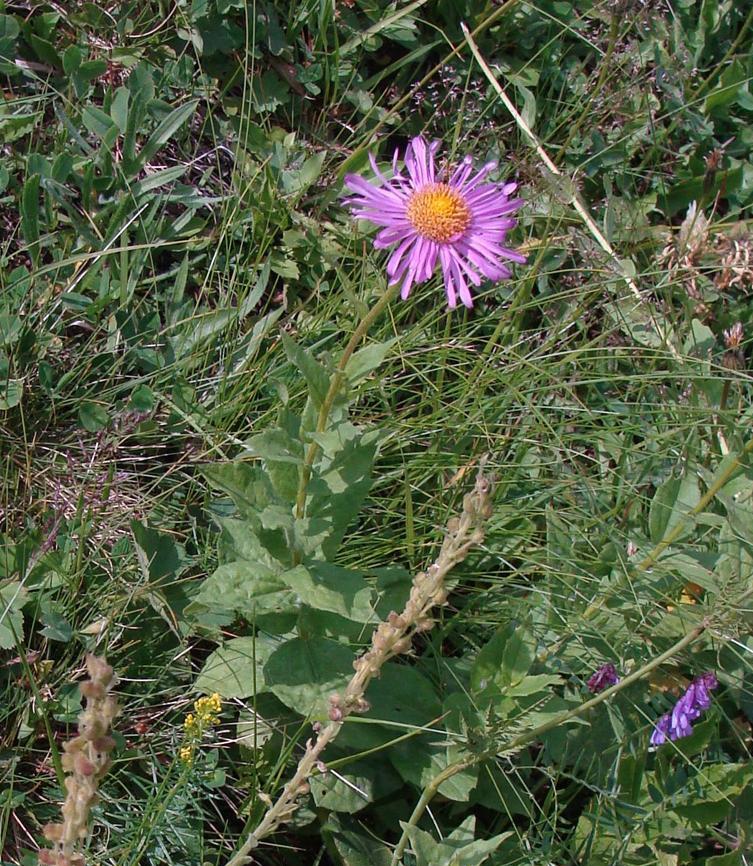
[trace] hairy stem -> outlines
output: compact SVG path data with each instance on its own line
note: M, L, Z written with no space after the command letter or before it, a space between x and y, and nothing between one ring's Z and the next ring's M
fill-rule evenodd
M333 404L343 383L346 365L373 323L388 305L397 292L397 285L388 288L357 326L345 348L330 382L329 388L321 405L317 421L316 433L321 433L325 431ZM310 481L313 463L319 450L318 442L312 441L309 445L304 458L296 499L296 517L300 519L304 516L307 490Z

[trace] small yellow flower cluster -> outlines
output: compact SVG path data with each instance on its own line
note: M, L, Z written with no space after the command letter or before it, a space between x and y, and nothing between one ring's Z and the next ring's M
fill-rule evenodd
M222 702L219 694L215 693L210 696L200 698L194 702L194 713L188 713L183 723L184 731L184 744L179 751L180 760L186 764L191 764L197 747L201 741L206 730L219 723L219 717L222 707Z

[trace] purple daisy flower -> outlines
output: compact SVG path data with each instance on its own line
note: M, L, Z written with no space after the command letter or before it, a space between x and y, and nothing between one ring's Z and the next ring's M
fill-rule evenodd
M474 305L469 285L479 286L483 277L494 281L509 278L511 273L504 260L525 263L526 257L504 245L505 235L517 222L511 216L523 203L521 198L511 198L518 185L514 183L482 183L483 179L497 166L492 161L474 174L471 156L467 156L448 177L436 169L434 157L441 142L436 141L429 145L419 136L412 139L406 150L404 164L408 176L397 170L398 151L393 155L392 177L388 179L379 169L372 154L368 155L377 181L372 183L357 175L346 175L345 184L355 194L345 199L354 215L382 227L373 245L380 249L396 246L386 266L391 285L402 281L401 296L406 300L414 284L429 280L439 262L442 271L449 307L455 308L458 298L468 309Z
M698 719L711 703L710 691L717 688L718 682L714 674L710 672L702 675L694 680L680 698L671 712L663 715L656 724L650 740L652 746L662 745L668 739L673 741L688 736L692 733L692 722Z
M615 667L612 663L608 663L601 666L587 681L587 688L594 694L601 692L606 688L616 684L620 681Z

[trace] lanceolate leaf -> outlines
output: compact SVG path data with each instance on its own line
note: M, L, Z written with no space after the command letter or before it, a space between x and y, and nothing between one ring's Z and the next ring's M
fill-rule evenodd
M159 124L148 138L139 155L140 163L144 165L151 161L156 154L193 115L198 104L198 100L192 100L186 104L173 109Z

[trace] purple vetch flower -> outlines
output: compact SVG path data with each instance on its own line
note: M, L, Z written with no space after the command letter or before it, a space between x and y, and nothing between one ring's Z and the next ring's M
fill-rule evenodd
M601 666L587 681L587 687L592 693L596 694L602 691L606 688L616 684L620 681L615 667L612 663L608 663Z
M497 166L495 162L488 163L474 174L471 156L466 156L448 177L436 168L434 157L441 142L435 141L429 145L420 135L412 139L406 150L404 164L407 175L398 170L398 150L394 154L391 179L379 170L373 155L368 156L377 181L370 182L357 175L346 175L345 184L354 194L345 200L354 215L382 227L373 244L378 249L394 247L386 268L392 285L402 281L401 296L406 300L414 284L429 280L439 262L442 271L449 308L455 308L458 298L468 309L474 305L469 285L479 286L483 277L495 281L511 277L511 272L503 261L525 263L526 257L504 245L506 233L517 224L512 215L523 203L522 199L511 197L518 185L514 183L483 183L484 178Z
M656 724L650 740L652 746L660 746L669 739L673 741L690 735L692 731L692 722L698 719L711 703L710 691L717 688L718 682L714 674L709 672L696 678L680 698L671 712L662 716Z

